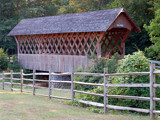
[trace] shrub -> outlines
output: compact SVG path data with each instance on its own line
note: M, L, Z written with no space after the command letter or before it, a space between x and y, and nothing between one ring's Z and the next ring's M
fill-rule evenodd
M123 60L119 60L117 69L117 73L121 73L136 72L148 72L149 70L149 59L148 59L145 57L143 52L139 51L137 52L136 52L131 55L126 55ZM134 96L149 97L150 91L149 93L149 88L132 88L114 87L109 87L108 93L111 95L123 95ZM126 99L121 99L109 98L109 104L122 106L135 107L147 109L149 108L149 101L142 101ZM148 75L144 76L144 75L142 76L122 76L112 77L111 83L122 83L120 84L127 83L149 83L149 77ZM103 103L103 97L95 96L80 94L78 97L78 98L89 101L93 101L101 103ZM98 93L103 94L104 89L102 88L104 87L96 87L95 89L89 90L87 91L93 93ZM156 93L156 97L160 97L160 92L157 88ZM159 77L160 76L156 76L157 83L160 83L158 79ZM157 108L160 108L160 104L158 103L156 103Z
M98 58L95 56L88 57L93 61L93 65L89 67L85 70L85 72L94 73L104 73L104 68L107 68L108 66L109 70L108 72L111 73L116 72L116 70L117 68L119 55L117 54L115 54L111 59L107 61L103 58ZM75 80L78 81L92 83L103 83L104 79L103 81L103 77L99 77L87 76L76 76ZM76 85L76 89L81 90L91 90L97 87L87 86L89 85ZM82 72L83 70L81 66L80 66L77 71L78 72Z
M138 72L148 72L149 70L149 59L147 59L142 51L138 51L138 52L133 53L133 55L126 55L123 59L119 61L119 65L117 69L117 73L121 73ZM149 88L117 88L119 87L113 88L113 87L109 89L109 94L116 95L122 95L137 96L148 97L150 92L149 93ZM144 75L142 76L117 76L112 78L112 83L122 83L120 84L127 83L149 83L149 77L148 75L144 76ZM116 103L118 105L134 107L145 108L149 108L149 102L135 100L123 99L110 99L110 101L113 105L114 104Z
M7 69L8 65L8 57L7 53L5 53L3 49L0 49L0 71L5 70Z
M13 62L11 63L9 63L8 67L10 70L14 70L14 72L18 72L23 68L19 65L18 60L16 55L14 55L12 56Z

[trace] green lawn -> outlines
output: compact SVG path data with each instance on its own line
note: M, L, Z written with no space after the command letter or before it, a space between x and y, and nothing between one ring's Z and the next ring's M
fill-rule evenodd
M107 115L94 113L84 108L83 108L76 106L67 105L65 101L61 100L53 99L49 100L47 97L35 96L29 94L17 92L12 92L8 90L0 90L0 120L149 120L149 116L142 116L134 114L130 114L117 112L109 112Z

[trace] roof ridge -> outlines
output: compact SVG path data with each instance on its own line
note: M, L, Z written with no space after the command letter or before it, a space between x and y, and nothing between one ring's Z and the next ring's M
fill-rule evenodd
M76 13L70 13L57 15L49 16L44 16L32 18L26 18L21 20L21 21L24 20L36 19L43 18L51 17L64 16L78 14L91 13L97 12L106 11L112 10L123 9L125 8L115 8L113 9L109 9L101 10L89 11Z

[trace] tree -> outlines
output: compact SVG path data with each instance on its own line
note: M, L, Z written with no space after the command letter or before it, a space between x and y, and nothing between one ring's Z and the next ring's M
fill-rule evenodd
M150 21L150 25L148 27L145 23L144 28L148 31L150 38L150 39L153 44L154 45L152 45L148 48L146 49L150 56L158 60L160 59L160 1L159 3L155 3L155 10L156 8L155 14L155 18Z
M136 24L140 27L141 31L142 32L137 33L133 33L131 34L126 42L126 54L130 54L138 50L137 49L137 48L143 51L145 50L145 47L149 47L151 44L150 39L149 41L149 36L147 32L143 27L144 24L149 24L149 21L154 17L154 13L152 9L150 8L153 8L153 0L115 0L107 7L110 8L120 8L122 7L126 9L129 14Z

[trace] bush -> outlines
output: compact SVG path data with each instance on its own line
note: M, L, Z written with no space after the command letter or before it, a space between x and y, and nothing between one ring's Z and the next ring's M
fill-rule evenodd
M138 52L133 53L133 55L126 55L123 59L119 61L119 65L117 69L117 73L121 73L138 72L148 72L149 70L149 59L147 59L142 51L138 51ZM136 96L149 97L149 88L117 88L119 87L113 88L113 87L109 89L109 94L116 95L123 95ZM117 76L112 78L112 83L122 83L120 84L127 83L149 83L149 77L148 75L144 76L144 75L142 76ZM110 99L111 104L113 104L125 106L134 107L145 108L149 108L149 102L135 100L123 99Z
M21 72L19 71L23 68L19 65L17 57L15 54L13 57L12 55L13 63L9 63L8 68L9 70L13 70L15 72Z
M111 73L117 72L116 71L117 68L119 55L117 54L115 54L111 59L107 61L103 58L98 58L94 56L88 57L93 61L93 65L89 67L85 70L85 72L92 73L104 73L104 68L107 68L108 66L109 70L108 72ZM103 81L103 77L99 77L87 76L76 76L75 80L78 81L92 83L103 83L104 79ZM76 85L76 89L81 90L92 90L97 87L94 87L86 85ZM81 66L80 66L77 71L78 72L82 72L83 70Z
M7 69L8 65L8 57L7 53L5 53L3 49L0 49L0 71L5 70Z
M143 52L139 51L137 52L136 52L131 55L126 55L123 60L119 60L117 69L117 73L121 73L136 72L148 72L149 70L149 59L148 59L145 57ZM150 88L131 88L113 87L109 87L108 93L111 95L123 95L134 96L149 97L150 92L149 89ZM109 98L109 104L122 106L135 107L147 109L149 108L149 101L142 101L125 99L121 99ZM127 83L149 83L149 77L148 75L144 76L144 75L142 76L122 76L112 77L111 83L122 83L120 84ZM95 96L80 94L78 97L78 98L89 101L100 102L98 103L103 103L103 97ZM87 91L93 93L98 93L103 94L104 89L102 88L104 87L96 87L95 89L89 90ZM160 92L158 88L156 91L156 97L160 97ZM155 76L157 77L156 80L157 83L160 83L158 79L159 77L160 76ZM157 108L160 108L160 104L158 103L156 103Z

